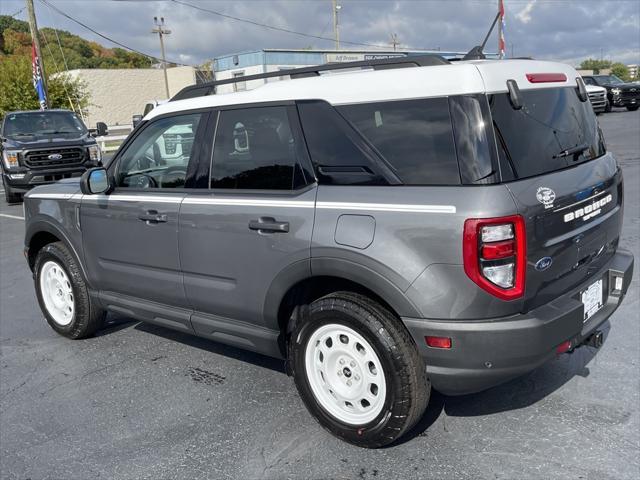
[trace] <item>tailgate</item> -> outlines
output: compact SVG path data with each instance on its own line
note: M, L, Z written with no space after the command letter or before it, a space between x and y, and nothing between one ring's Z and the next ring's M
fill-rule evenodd
M622 222L622 175L611 153L599 158L564 170L513 182L507 184L521 215L525 218L527 237L527 264L524 311L540 306L584 283L609 260L617 248Z

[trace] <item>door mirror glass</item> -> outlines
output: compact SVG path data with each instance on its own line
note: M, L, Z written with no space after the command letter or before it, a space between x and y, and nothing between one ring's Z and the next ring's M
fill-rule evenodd
M94 194L107 193L110 189L110 184L108 174L106 168L99 167L86 171L81 178L81 190L83 194Z
M106 136L108 132L108 130L107 125L103 122L97 122L96 126L96 130L97 136Z

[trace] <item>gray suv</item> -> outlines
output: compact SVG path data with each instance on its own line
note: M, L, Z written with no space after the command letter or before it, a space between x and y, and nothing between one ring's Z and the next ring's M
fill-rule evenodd
M59 333L73 339L92 335L108 311L284 359L305 404L322 426L346 441L369 448L389 444L409 430L424 413L432 387L450 396L480 391L530 371L555 356L584 345L599 346L603 340L600 328L623 300L632 278L633 256L619 247L623 208L622 170L606 147L581 78L569 65L522 60L452 62L433 56L291 70L241 78L263 86L244 92L215 95L215 86L232 80L190 87L148 114L105 168L94 168L78 178L34 189L25 196L26 233L25 254L34 275L37 297L48 324Z

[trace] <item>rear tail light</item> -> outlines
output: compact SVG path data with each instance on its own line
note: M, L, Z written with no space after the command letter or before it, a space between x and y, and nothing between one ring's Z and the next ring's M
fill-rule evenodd
M524 294L526 266L526 240L524 218L518 215L487 219L466 219L464 226L463 251L464 269L468 277L486 291L503 300L512 300L520 297Z
M434 348L447 349L451 349L452 345L451 338L447 337L431 336L425 336L425 340L428 346Z

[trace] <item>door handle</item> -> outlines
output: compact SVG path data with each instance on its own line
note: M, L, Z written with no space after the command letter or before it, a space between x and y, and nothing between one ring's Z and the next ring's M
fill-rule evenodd
M144 214L140 214L137 219L144 221L149 224L166 223L168 220L168 216L165 214L160 214L155 210L149 210Z
M285 233L289 232L289 222L277 222L274 218L270 217L261 217L257 220L253 220L249 222L249 230L255 230L259 232L276 232Z

